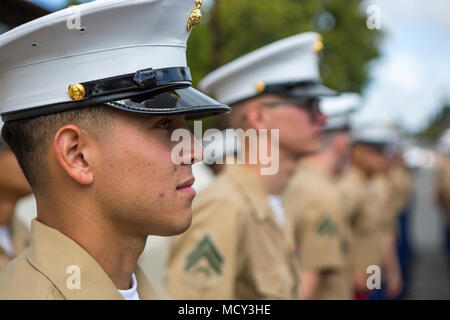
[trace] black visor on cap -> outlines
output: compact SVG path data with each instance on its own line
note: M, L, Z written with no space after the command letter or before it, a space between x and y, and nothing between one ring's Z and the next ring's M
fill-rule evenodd
M372 141L362 140L360 141L355 141L355 143L360 143L365 145L376 151L381 153L385 153L389 151L389 147L390 147L389 143L383 142L378 142Z
M130 112L162 116L186 114L186 120L193 120L220 114L231 110L229 106L220 103L206 95L191 87L187 88L167 91L155 95L151 94L143 95L126 99L106 102L105 105L118 109Z
M267 93L276 93L288 96L299 99L309 99L318 98L326 96L336 96L340 94L335 91L326 87L317 81L302 81L298 82L293 82L278 84L270 84L266 86L265 91Z
M334 132L350 132L351 130L351 126L348 124L345 124L341 125L325 125L322 130L325 132L331 133Z

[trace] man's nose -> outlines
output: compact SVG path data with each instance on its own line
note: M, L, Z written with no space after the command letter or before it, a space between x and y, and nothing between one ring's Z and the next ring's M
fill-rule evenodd
M328 119L328 116L326 115L319 109L316 114L314 118L315 122L319 124L320 125L324 125Z
M199 162L203 160L203 149L201 141L195 138L195 137L191 132L191 145L192 147L190 151L190 159L192 164Z

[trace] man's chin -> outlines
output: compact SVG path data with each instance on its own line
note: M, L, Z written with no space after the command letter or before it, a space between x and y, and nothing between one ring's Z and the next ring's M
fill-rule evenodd
M305 157L316 153L320 151L320 147L318 145L317 147L305 148L299 151L299 153L300 157Z
M183 221L179 221L175 222L169 226L163 231L158 233L153 235L165 237L174 236L181 234L188 230L191 225L192 220L192 216L190 212L189 214L189 218L183 219Z

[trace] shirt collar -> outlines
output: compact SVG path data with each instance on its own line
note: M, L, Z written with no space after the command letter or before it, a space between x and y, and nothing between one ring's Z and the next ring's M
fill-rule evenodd
M34 219L31 225L31 244L27 259L33 266L52 282L57 289L66 299L108 300L124 299L118 291L114 284L99 264L77 243L57 230L47 226ZM149 299L157 297L151 289L151 287L141 269L138 266L135 271L137 281L139 284L138 292L141 299ZM79 274L79 288L75 287L77 274Z
M227 165L224 173L228 176L235 187L240 190L242 196L246 197L255 209L252 213L255 214L258 219L263 220L274 218L273 214L268 202L268 195L261 185L258 180L257 174L242 165Z

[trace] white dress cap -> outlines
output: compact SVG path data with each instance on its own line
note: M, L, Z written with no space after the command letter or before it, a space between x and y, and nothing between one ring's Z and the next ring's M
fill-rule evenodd
M350 120L350 115L354 112L361 106L362 100L360 95L356 93L342 93L338 96L330 97L324 97L320 102L320 108L322 112L327 116L327 120L324 126L324 131L328 131L345 130L347 131L351 129Z
M99 0L72 7L53 13L20 26L0 36L0 110L5 121L32 117L98 103L111 102L110 106L134 112L154 114L192 113L221 113L229 108L189 88L192 82L186 63L186 44L191 28L199 24L201 12L201 0ZM176 100L167 102L163 106L147 105L142 100L134 101L121 101L145 93L166 92L180 89L172 96ZM166 93L160 101L168 98Z
M400 138L398 134L394 129L387 126L382 125L374 126L368 126L364 128L361 128L352 132L352 141L357 142L374 145L377 145L381 147L392 147L398 145L400 141Z
M355 112L362 104L362 100L361 95L357 93L346 92L339 95L340 96L328 97L324 97L320 102L320 107L322 112L327 116L331 117L342 114L347 114Z
M199 84L199 88L204 92L227 104L232 104L265 92L274 92L296 97L316 97L330 95L335 95L335 92L321 85L321 80L319 72L319 62L318 53L323 46L320 34L312 32L307 32L280 40L240 57L210 73Z

